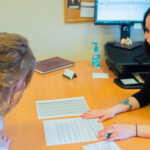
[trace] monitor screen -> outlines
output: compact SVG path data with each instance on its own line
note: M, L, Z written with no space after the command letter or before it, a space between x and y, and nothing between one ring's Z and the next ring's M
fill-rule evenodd
M95 0L95 24L129 24L140 23L144 20L143 19L144 14L146 11L150 6L150 0Z

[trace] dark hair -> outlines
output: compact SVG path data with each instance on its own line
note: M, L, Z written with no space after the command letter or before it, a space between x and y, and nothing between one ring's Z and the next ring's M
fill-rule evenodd
M150 6L147 11L145 13L143 20L143 29L145 33L145 25L147 16L150 14Z
M145 41L145 46L144 44L145 53L146 53L148 58L150 59L150 46L146 40ZM150 16L150 7L149 7L144 16L143 21L143 29L145 34L146 28L145 30L146 19L149 14Z

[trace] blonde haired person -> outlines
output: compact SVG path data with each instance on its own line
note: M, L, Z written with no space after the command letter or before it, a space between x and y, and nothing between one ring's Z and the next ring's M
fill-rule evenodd
M18 103L22 96L24 91L29 83L30 82L35 64L35 59L30 48L26 39L22 36L17 34L9 33L0 33L0 119L1 117L0 126L0 130L2 130L3 124L2 118ZM0 150L8 150L11 140L11 139L2 134L0 134Z

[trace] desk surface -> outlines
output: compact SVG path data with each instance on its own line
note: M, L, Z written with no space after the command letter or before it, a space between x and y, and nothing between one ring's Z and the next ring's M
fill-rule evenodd
M113 80L115 76L113 72L109 71L107 66L103 60L101 63L101 67L99 71L92 70L91 61L77 61L75 66L68 68L71 70L75 71L78 77L72 80L62 77L64 69L43 75L35 73L31 82L22 99L18 105L5 117L4 122L4 131L5 135L11 137L12 141L10 146L10 150L66 150L82 150L82 146L95 142L89 142L70 144L55 146L46 146L43 124L43 120L38 120L37 112L36 107L36 100L43 100L65 98L74 97L78 97L83 96L91 109L100 108L105 108L117 104L139 90L131 90L123 89L114 84ZM114 123L146 124L150 124L150 106L143 107L145 108L117 115L115 118L105 121L102 123L105 127ZM149 150L150 148L149 139L139 138L132 138L124 140L115 142L123 150L129 150L133 149L140 150ZM109 79L92 79L92 73L94 72L109 73Z

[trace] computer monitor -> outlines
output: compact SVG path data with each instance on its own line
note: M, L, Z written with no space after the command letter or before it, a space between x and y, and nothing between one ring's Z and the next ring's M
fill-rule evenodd
M150 6L150 0L95 0L95 21L94 21L96 25L105 25L103 24L110 25L121 25L121 34L120 39L128 37L130 37L130 27L135 23L142 23L144 14L146 11Z

